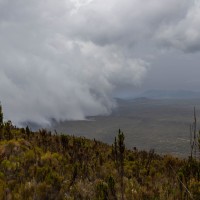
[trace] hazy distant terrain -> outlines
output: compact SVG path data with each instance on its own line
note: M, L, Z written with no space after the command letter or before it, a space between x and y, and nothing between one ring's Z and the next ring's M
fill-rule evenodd
M146 97L152 99L200 99L200 93L199 91L183 90L149 90L142 92L138 95L141 96Z
M136 147L140 149L145 149L147 150L153 148L160 153L169 153L182 156L187 154L190 152L189 137L189 126L193 121L193 109L195 105L196 107L197 118L200 119L200 99L165 99L159 100L143 98L139 98L131 100L125 100L117 99L118 107L108 116L101 116L89 117L87 121L67 121L56 124L51 128L63 133L72 134L78 136L84 136L90 138L95 138L108 143L112 143L116 134L117 134L119 127L125 134L126 140L126 144L128 148Z

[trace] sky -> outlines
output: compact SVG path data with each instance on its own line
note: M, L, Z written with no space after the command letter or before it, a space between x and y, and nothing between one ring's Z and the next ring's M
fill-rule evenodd
M0 100L3 106L5 118L11 120L18 125L26 121L42 124L49 124L52 119L59 120L70 120L83 119L87 116L109 114L113 108L117 106L114 98L124 93L131 93L142 90L155 89L172 90L176 89L199 90L200 81L199 77L200 71L200 0L120 0L58 0L0 0Z

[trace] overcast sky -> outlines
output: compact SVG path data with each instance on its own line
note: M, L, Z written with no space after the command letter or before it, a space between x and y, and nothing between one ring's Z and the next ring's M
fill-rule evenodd
M187 89L198 90L200 85L200 0L109 0L105 1L97 0L0 0L0 99L4 108L5 117L17 124L27 120L38 123L49 123L50 117L57 120L74 119L83 119L87 115L108 114L115 105L113 97L126 91L153 89Z

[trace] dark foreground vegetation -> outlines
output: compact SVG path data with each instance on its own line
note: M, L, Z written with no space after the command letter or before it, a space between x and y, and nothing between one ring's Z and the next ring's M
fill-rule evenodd
M103 143L95 140L89 140L81 137L53 134L45 130L40 130L37 132L33 132L28 128L17 128L13 126L11 122L3 122L3 115L0 106L0 200L46 200L44 199L60 200L64 199L69 200L131 200L159 200L157 199L165 200L200 199L200 163L198 157L198 142L195 128L191 126L191 156L187 159L180 159L168 155L164 156L157 155L153 150L148 152L144 151L139 151L135 148L132 150L125 149L124 140L124 135L120 130L112 146Z

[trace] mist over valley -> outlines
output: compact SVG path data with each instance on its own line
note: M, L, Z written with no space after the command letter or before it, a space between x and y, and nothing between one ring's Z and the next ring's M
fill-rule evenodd
M87 117L87 120L63 121L59 123L54 123L50 130L54 131L55 130L59 133L65 133L77 136L81 136L93 139L94 138L110 144L112 144L115 136L119 128L125 133L125 141L127 148L131 149L135 147L146 150L155 149L157 153L165 154L164 153L180 156L187 156L190 152L190 126L193 122L193 114L194 106L196 107L197 121L200 121L200 99L194 99L190 98L186 99L151 99L144 97L131 99L117 99L117 106L110 115L104 116L93 116Z

